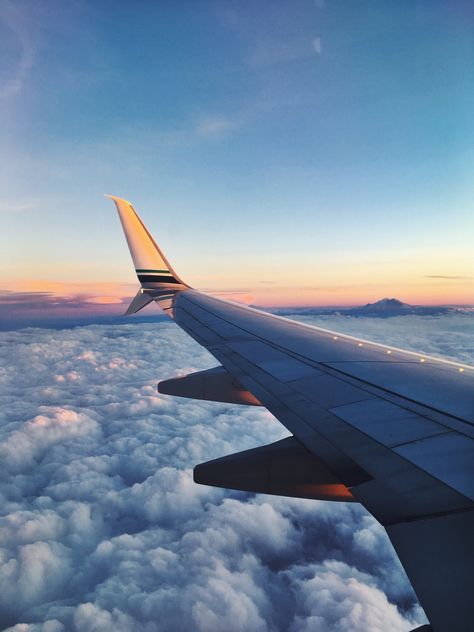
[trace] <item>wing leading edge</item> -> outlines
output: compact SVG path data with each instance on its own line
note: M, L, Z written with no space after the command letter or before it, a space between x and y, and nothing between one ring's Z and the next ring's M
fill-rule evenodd
M195 340L206 348L220 363L216 370L182 380L168 380L158 386L160 391L183 396L264 406L294 435L282 445L273 444L199 465L195 470L196 482L266 493L360 502L384 525L435 631L470 631L474 610L467 587L472 586L474 510L474 368L312 327L201 293L189 287L177 276L129 202L114 197L141 286L127 313L134 313L153 300Z

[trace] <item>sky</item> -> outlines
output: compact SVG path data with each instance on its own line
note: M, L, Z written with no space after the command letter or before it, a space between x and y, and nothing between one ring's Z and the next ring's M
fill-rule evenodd
M193 287L230 294L257 305L355 305L393 296L411 304L473 304L474 277L473 236L474 76L472 72L474 12L471 1L355 2L328 0L284 2L122 2L1 0L0 11L0 301L24 311L31 291L40 311L77 302L86 311L119 312L138 285L112 203L101 196L107 192L130 199L181 276Z
M0 347L4 361L0 365L0 628L12 632L156 632L160 630L214 632L408 632L427 621L383 528L358 504L304 500L251 494L197 485L192 481L192 468L200 462L281 439L288 433L265 409L171 397L157 393L156 382L183 373L210 368L216 360L169 320L158 323L110 323L58 329L36 328L0 332ZM408 315L387 319L336 315L305 317L303 321L378 341L473 364L474 315L453 312L435 317Z
M359 305L389 296L414 304L473 304L474 277L472 195L474 76L472 72L474 11L470 2L410 1L197 2L0 0L0 628L15 632L155 632L162 629L228 632L405 632L425 622L424 614L382 527L360 505L279 498L194 485L191 470L199 462L281 439L288 432L265 410L158 395L156 381L215 365L213 358L155 309L127 320L120 317L138 286L114 205L102 195L108 193L130 199L178 272L191 286L262 307L280 306L287 315L338 331L471 364L474 360L472 309L379 318L307 310L292 313L288 306Z

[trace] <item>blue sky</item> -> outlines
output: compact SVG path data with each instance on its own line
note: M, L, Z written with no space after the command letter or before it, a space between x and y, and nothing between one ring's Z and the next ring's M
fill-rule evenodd
M472 72L474 11L470 2L219 2L3 2L0 8L0 149L2 156L0 208L3 227L0 260L0 286L9 290L47 288L58 282L57 292L79 292L100 283L136 283L113 208L102 192L130 198L183 277L199 287L247 292L263 304L289 303L341 304L371 301L390 293L410 302L471 302L474 276L472 198L474 76Z

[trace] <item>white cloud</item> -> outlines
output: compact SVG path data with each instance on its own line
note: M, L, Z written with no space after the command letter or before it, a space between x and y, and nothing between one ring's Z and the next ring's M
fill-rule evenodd
M349 630L365 630L369 632L395 632L413 629L413 624L402 617L396 607L388 602L384 593L374 586L373 578L369 575L362 573L340 561L329 560L312 568L309 578L307 568L300 578L297 573L291 580L297 596L298 610L303 614L297 614L290 631L309 632L331 630L342 632Z
M93 436L99 434L99 427L92 417L91 413L75 411L69 408L51 407L45 407L39 406L40 414L23 424L16 430L12 432L0 446L0 458L11 473L22 472L36 464L44 455L45 451L50 450L56 443L63 444L66 440L84 435ZM74 380L78 379L76 372L71 372L67 375Z
M322 51L322 48L321 37L316 37L313 41L312 43L314 51L317 53L315 54L321 55Z
M382 527L358 505L257 496L194 485L191 467L201 461L276 440L287 433L265 410L159 396L155 382L185 371L204 369L215 364L210 356L171 323L94 325L66 330L28 329L0 334L4 358L0 371L0 386L3 420L1 425L0 624L16 632L110 630L155 632L162 629L203 631L262 630L408 630L425 619ZM368 337L389 336L392 345L401 339L439 353L465 354L466 340L458 320L406 317L390 320L390 335L385 320L345 318L345 328ZM325 317L325 326L342 328L342 316Z
M0 200L0 213L20 213L28 211L33 210L39 207L39 200L33 200L31 199L19 202L17 198L15 201ZM2 96L2 92L0 89L0 97Z
M288 41L270 41L263 39L253 51L248 60L251 67L256 68L264 68L275 65L292 63L313 57L314 52L320 54L320 37L312 40L300 38Z
M233 130L237 126L237 122L223 117L212 117L203 119L196 124L195 132L198 136L207 137L211 137L218 136L226 132Z

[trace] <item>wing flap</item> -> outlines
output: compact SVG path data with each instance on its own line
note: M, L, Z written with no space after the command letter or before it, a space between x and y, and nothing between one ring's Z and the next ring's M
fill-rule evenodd
M293 437L289 437L278 442L230 455L201 464L194 468L194 479L197 483L252 492L303 498L354 502L355 500L349 489Z
M262 404L247 390L227 371L222 367L216 367L208 370L196 372L183 376L162 381L158 385L158 391L163 394L173 395L178 396L210 401L259 406Z

